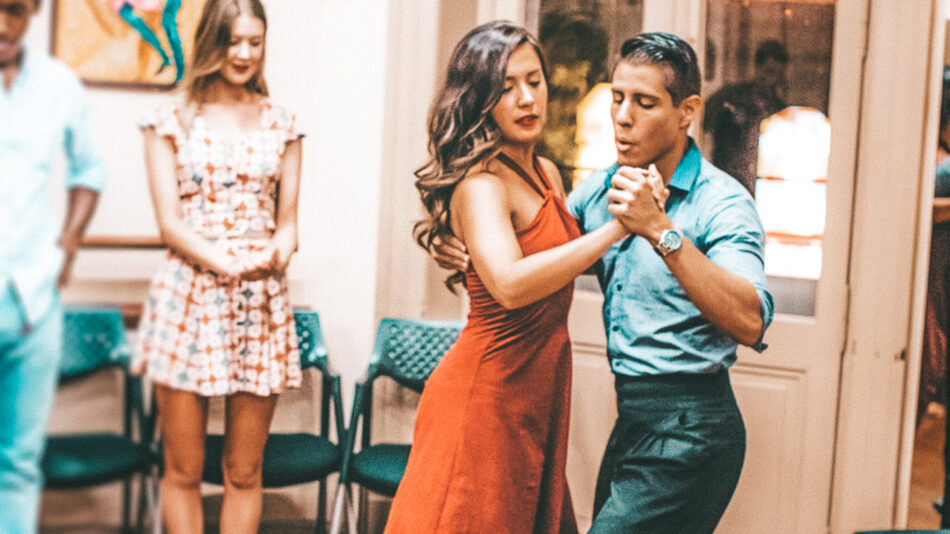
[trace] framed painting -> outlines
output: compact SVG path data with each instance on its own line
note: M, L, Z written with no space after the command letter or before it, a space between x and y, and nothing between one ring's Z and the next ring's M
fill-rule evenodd
M157 89L174 87L184 75L204 0L54 0L51 21L51 42L52 54L65 63L86 83L91 85L153 88Z

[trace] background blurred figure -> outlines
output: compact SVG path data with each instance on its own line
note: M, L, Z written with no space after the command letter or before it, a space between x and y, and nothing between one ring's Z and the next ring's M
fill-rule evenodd
M53 400L61 351L62 311L57 290L68 282L72 261L96 205L106 172L103 160L93 140L93 129L81 84L73 73L40 50L26 49L22 42L30 21L39 8L40 0L0 0L0 180L0 534L35 532L41 483L40 463L45 443L46 424ZM48 196L49 185L57 158L63 151L68 159L66 185L69 190L67 211L62 230L57 232Z
M724 86L707 99L703 127L713 135L712 163L738 180L754 195L755 186L759 127L762 120L786 107L784 96L786 81L786 70L789 60L788 54L783 44L774 40L766 40L759 44L754 55L755 73L753 79L742 83Z
M565 189L569 191L577 178L575 173L578 156L577 130L578 106L596 84L606 80L607 37L606 32L585 16L550 13L542 21L539 32L539 39L545 51L547 63L549 93L547 122L537 149L539 153L550 158L557 166L562 176Z
M948 276L950 269L950 69L944 68L942 95L938 138L937 163L933 207L932 234L922 356L922 364L918 402L917 419L918 425L931 402L943 402L946 406L947 380L947 336L950 323L950 303L948 299ZM950 493L950 443L945 439L944 452L944 495L942 501L938 501L937 506L942 515L941 528L950 528L950 511L941 503L947 503ZM945 435L950 435L950 418L946 418Z
M938 140L936 178L934 198L927 301L925 312L924 339L921 378L918 400L917 420L919 424L929 402L945 402L945 382L947 362L947 328L950 321L950 309L948 305L946 288L950 255L950 71L945 68Z

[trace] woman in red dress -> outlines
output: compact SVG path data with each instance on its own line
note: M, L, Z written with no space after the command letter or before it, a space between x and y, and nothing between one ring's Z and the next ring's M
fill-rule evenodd
M448 280L465 282L472 308L460 337L432 374L421 397L409 463L394 500L386 529L386 534L467 533L577 533L577 529L565 473L571 381L571 351L566 322L575 278L596 261L614 242L628 234L615 220L581 237L574 218L564 209L561 176L553 163L534 154L546 117L547 89L543 59L538 41L523 29L506 22L490 22L471 31L454 49L445 84L435 101L429 120L430 161L417 172L417 186L429 216L416 226L416 239L429 250L434 241L453 234L465 242L471 257L471 267Z

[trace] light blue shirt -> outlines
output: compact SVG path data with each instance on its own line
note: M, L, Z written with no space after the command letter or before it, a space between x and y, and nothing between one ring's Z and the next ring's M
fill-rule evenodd
M64 257L56 242L60 233L60 217L54 217L48 194L50 181L61 154L65 153L67 161L65 182L68 189L79 187L99 191L104 184L106 172L104 161L94 139L88 106L81 83L68 68L44 54L25 49L20 71L9 90L0 82L0 288L12 284L24 308L27 320L32 324L41 318L56 297L56 280Z
M937 164L936 170L935 189L934 197L950 197L950 156L949 156Z
M695 373L712 372L735 363L737 343L734 338L708 321L691 302L664 262L645 238L630 237L616 242L594 266L605 297L603 312L611 368L614 373L631 376L676 373ZM666 203L667 215L689 240L713 262L753 283L759 297L763 334L773 318L773 301L767 290L764 269L764 231L751 196L741 184L703 158L692 140L669 182L670 196ZM567 208L576 217L583 232L588 232L611 220L606 193L619 163L590 175L568 197ZM761 335L756 350L763 350Z

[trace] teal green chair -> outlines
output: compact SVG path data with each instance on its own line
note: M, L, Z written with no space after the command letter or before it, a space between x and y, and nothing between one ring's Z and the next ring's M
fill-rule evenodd
M421 393L429 376L448 349L455 343L464 323L459 321L384 318L380 323L365 378L356 384L352 412L347 430L342 468L334 506L334 516L330 534L338 534L341 527L342 515L346 512L350 531L356 530L349 488L350 484L390 497L394 496L406 466L411 444L373 443L371 435L373 381L381 377L388 377L400 385ZM365 509L365 494L361 490L361 509ZM354 451L358 434L360 438L360 451Z
M141 483L139 497L138 530L142 528L145 509L149 508L155 525L156 508L151 497L154 492L153 468L156 464L156 458L151 449L153 426L144 409L140 377L128 373L130 354L122 316L118 309L103 307L67 307L64 314L63 353L60 370L60 384L71 384L102 372L119 370L123 380L122 411L123 415L122 432L88 432L50 435L42 464L46 488L64 490L94 486L119 481L123 481L122 520L123 533L130 530L131 480L138 475Z
M262 469L263 487L276 488L319 481L316 532L324 532L326 525L326 477L340 470L343 454L338 442L345 434L341 396L340 377L331 371L328 359L328 355L317 311L297 308L294 312L302 369L319 371L321 388L319 434L305 433L271 433L266 441ZM206 454L203 472L203 481L221 486L223 482L222 464L224 445L224 435L208 435L206 439ZM332 407L335 423L336 443L330 433L330 414Z

